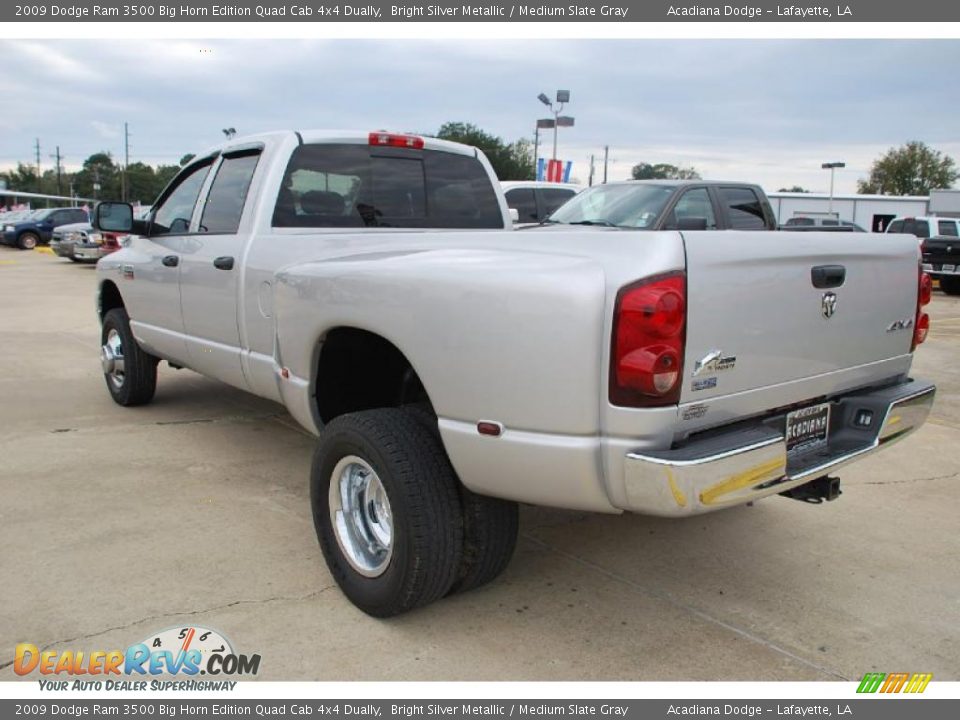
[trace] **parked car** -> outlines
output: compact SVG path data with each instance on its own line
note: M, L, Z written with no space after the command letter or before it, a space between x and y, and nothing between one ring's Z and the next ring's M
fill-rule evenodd
M47 243L51 240L54 228L58 226L89 221L88 212L82 208L51 208L38 211L29 218L4 224L1 237L3 244L20 247L22 249L32 249L42 243Z
M75 262L95 263L102 257L120 249L121 234L102 231L95 231L90 223L76 223L58 227L53 230L50 246L56 255L67 258ZM140 220L145 218L150 210L150 206L138 206L134 212L134 218Z
M911 234L921 239L939 236L957 237L960 233L960 219L954 218L934 216L920 216L918 217L897 217L887 225L885 233L902 233Z
M506 199L509 208L517 210L518 218L515 223L516 226L540 223L582 189L579 185L550 182L522 181L502 181L500 185Z
M727 229L750 230L776 230L777 223L770 203L759 186L741 183L697 180L643 180L614 182L588 188L571 199L546 219L546 225L568 225L601 226L638 230L710 230ZM527 228L535 233L540 228Z
M851 221L832 218L799 216L790 218L780 227L784 230L805 230L844 231L867 232L863 227Z
M382 132L289 131L234 139L197 155L163 191L146 223L135 221L129 204L101 203L94 225L132 239L97 265L102 368L107 389L119 406L145 405L155 395L159 360L191 369L282 404L318 441L310 476L312 517L330 573L351 602L372 616L387 617L489 582L507 566L517 540L517 501L596 512L685 516L728 508L777 494L815 502L838 497L837 469L895 443L924 423L934 399L934 385L909 378L914 349L927 337L930 279L918 269L916 243L900 235L876 236L866 253L860 234L807 233L802 244L778 231L760 188L728 183L625 183L587 189L556 212L554 231L512 231L508 207L490 165L479 149L435 139ZM642 234L606 226L675 230Z

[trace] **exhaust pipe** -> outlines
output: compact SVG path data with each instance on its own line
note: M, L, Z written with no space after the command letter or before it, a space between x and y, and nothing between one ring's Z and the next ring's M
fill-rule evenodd
M816 504L837 499L841 495L840 484L840 478L824 476L781 493L782 496L801 501Z

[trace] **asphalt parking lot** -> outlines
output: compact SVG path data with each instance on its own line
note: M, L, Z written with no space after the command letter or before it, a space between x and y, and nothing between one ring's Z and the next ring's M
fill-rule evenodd
M364 616L339 593L324 565L310 518L307 477L314 441L280 407L194 374L162 366L156 400L149 406L126 410L111 402L98 363L99 329L94 309L95 270L45 254L0 248L0 545L3 549L0 565L0 680L16 679L12 665L15 644L24 641L55 650L124 648L164 628L188 623L219 629L240 652L262 654L261 680L854 680L867 671L932 672L937 680L960 680L960 368L960 300L935 291L930 338L917 354L914 374L938 383L937 403L928 425L902 444L842 471L843 498L818 507L776 497L742 508L682 521L523 508L519 548L504 577L489 586L386 622Z

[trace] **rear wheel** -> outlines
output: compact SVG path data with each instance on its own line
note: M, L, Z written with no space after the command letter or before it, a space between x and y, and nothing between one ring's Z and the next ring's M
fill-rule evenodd
M337 584L352 603L366 613L376 617L390 617L443 598L458 578L463 548L463 522L457 478L436 436L427 430L411 413L400 409L386 408L353 413L337 417L325 427L314 458L311 476L311 502L315 526L326 562Z
M35 248L39 242L39 236L32 232L23 232L18 238L17 244L20 249L27 250L31 250Z
M448 594L465 592L489 583L502 573L511 560L517 541L519 522L518 503L475 494L458 482L458 486L464 520L464 541L462 559L456 578ZM437 452L445 453L440 438L436 414L428 402L406 406L406 410L426 429L438 439Z
M940 279L940 287L943 292L950 295L960 295L960 277L942 277Z
M114 308L105 315L102 328L101 364L108 389L114 401L123 406L134 406L149 403L154 396L156 385L158 359L144 351L138 344L133 336L126 311L122 308Z

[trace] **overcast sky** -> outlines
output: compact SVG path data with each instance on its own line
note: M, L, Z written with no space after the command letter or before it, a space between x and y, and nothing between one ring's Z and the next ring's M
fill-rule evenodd
M234 127L242 134L281 128L342 128L434 131L445 121L468 121L509 141L532 135L536 118L549 116L536 95L568 88L572 101L563 113L576 117L576 127L560 129L559 156L574 161L573 176L586 183L591 152L601 163L604 145L610 145L610 180L628 177L631 165L641 161L695 166L705 178L757 181L769 191L798 184L817 192L829 189L829 173L819 168L824 161L846 161L847 168L837 172L837 193L855 192L857 178L866 176L873 160L890 148L916 138L960 160L960 93L956 93L960 40L891 41L887 40L565 40L561 41L287 40L179 41L34 40L0 42L0 167L34 160L34 140L40 138L42 166L51 168L57 144L70 169L101 149L123 158L123 121L130 122L130 160L167 164L222 140L221 128ZM541 147L549 155L553 136L548 134Z

